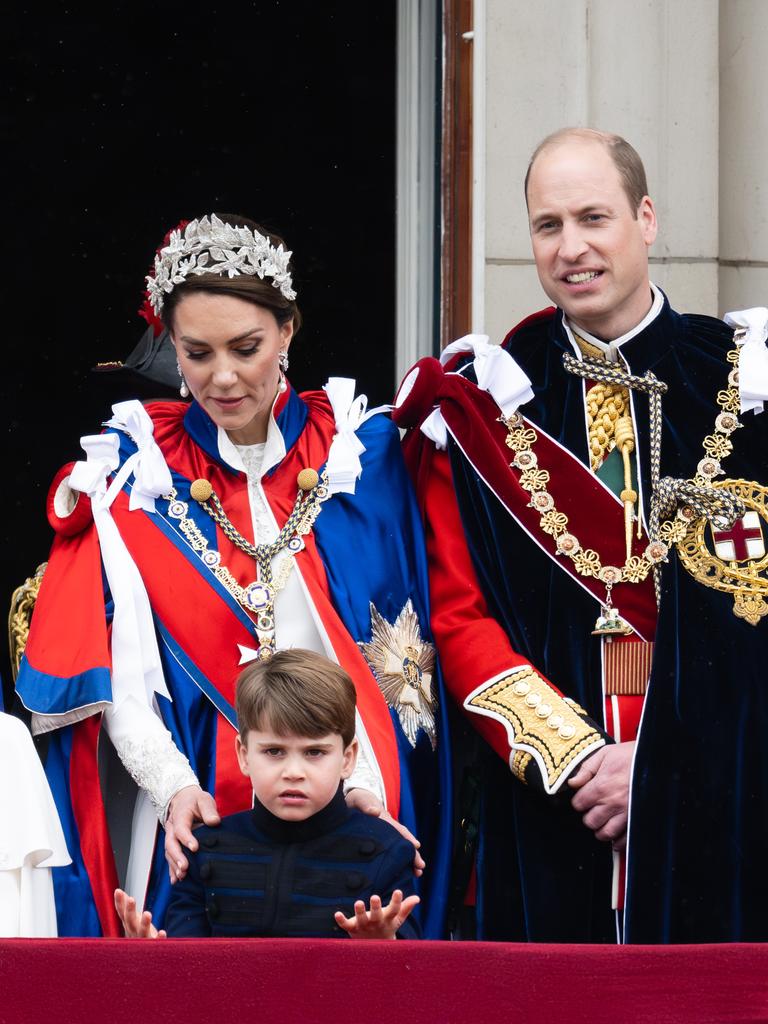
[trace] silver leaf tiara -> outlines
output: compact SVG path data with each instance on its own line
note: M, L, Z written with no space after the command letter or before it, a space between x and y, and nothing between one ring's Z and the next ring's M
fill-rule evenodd
M171 233L169 243L160 250L154 260L154 273L146 276L149 301L157 316L161 314L165 296L190 275L217 274L232 277L244 275L272 278L272 283L289 302L296 298L288 268L291 252L283 249L282 244L276 247L262 234L245 226L231 226L213 214L190 222L183 230L177 229Z

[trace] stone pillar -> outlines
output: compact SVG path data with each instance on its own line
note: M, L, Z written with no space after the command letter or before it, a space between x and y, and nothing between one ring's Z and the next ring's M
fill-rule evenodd
M626 137L643 157L660 221L659 237L652 251L651 278L667 291L677 309L718 313L718 52L719 0L567 0L486 0L486 155L485 330L495 340L524 315L548 303L538 283L531 255L522 185L530 152L545 135L565 125L589 126L616 132ZM762 0L745 0L744 7L768 7ZM754 103L760 103L759 90L753 85Z
M720 312L768 304L768 116L768 106L765 100L765 46L768 39L768 4L763 0L720 0Z

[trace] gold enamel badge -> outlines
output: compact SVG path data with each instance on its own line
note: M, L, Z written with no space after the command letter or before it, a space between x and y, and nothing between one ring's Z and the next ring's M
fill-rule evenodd
M409 599L393 624L387 621L371 603L372 640L368 643L360 642L359 645L376 679L388 705L396 710L403 730L411 746L415 747L418 731L421 727L428 736L434 749L436 742L435 711L437 704L433 688L433 677L435 666L435 647L422 639L418 616Z
M742 500L747 513L729 529L719 529L702 518L691 519L686 516L686 509L682 509L680 518L684 521L688 519L684 535L677 542L677 548L682 564L695 579L707 586L734 595L734 614L752 625L757 625L768 612L768 556L765 539L768 528L768 489L753 482L742 480L725 480L711 483L713 487L726 489Z

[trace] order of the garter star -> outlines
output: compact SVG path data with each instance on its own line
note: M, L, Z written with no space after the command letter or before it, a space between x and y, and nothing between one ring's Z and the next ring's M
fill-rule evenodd
M358 643L378 683L387 704L396 710L404 733L414 748L419 728L424 729L434 749L436 742L435 719L436 702L432 682L435 665L435 647L422 639L418 616L409 599L393 624L387 621L371 603L372 638L370 642Z

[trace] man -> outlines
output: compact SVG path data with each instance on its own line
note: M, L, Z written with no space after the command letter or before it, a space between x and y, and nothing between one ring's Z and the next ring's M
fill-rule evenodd
M632 942L765 940L768 762L765 656L768 652L768 586L764 531L768 522L768 490L751 482L765 472L768 416L763 416L759 379L749 368L767 363L762 311L745 311L739 332L710 317L677 314L649 279L647 251L657 235L656 215L639 156L622 138L586 129L567 129L545 139L533 155L525 182L534 257L542 287L558 308L536 313L512 330L498 350L474 335L446 349L442 362L422 360L407 377L397 399L396 419L411 430L405 443L427 524L432 576L433 626L449 687L480 734L504 761L481 759L477 918L479 937L544 941L610 941L617 934L610 907L623 908L624 937Z

